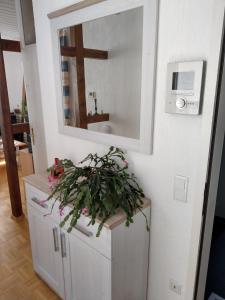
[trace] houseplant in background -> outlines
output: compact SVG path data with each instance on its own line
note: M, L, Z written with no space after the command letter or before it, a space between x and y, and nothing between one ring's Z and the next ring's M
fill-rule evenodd
M126 216L126 226L129 226L133 221L133 217L138 210L141 211L146 221L146 227L149 231L149 227L146 215L142 211L143 200L144 194L133 173L128 172L128 163L125 158L123 151L120 148L110 147L108 153L102 156L95 154L90 154L76 166L72 161L67 159L57 161L62 171L56 179L53 175L55 167L57 169L59 166L54 166L50 168L50 179L52 186L52 192L46 201L53 198L60 202L59 210L62 216L64 207L70 204L72 208L70 212L66 215L60 225L62 227L69 221L68 233L70 232L76 224L81 215L84 214L90 218L89 226L95 224L96 218L101 219L96 236L99 236L102 228L107 219L116 214L119 209L125 212Z

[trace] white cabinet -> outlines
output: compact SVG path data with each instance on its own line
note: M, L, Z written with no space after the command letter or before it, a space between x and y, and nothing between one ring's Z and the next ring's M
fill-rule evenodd
M107 258L94 249L89 246L73 234L67 234L69 250L70 255L68 256L68 260L67 264L69 267L68 279L69 277L71 281L71 286L70 295L68 295L68 299L75 300L82 300L93 299L102 300L111 299L111 261Z
M63 298L64 296L63 268L60 250L59 236L60 230L57 224L50 218L46 219L38 210L29 205L28 204L29 227L32 246L32 252L34 269L47 284L54 290Z
M56 203L51 215L44 217L51 209L52 203L46 203L43 207L41 200L48 198L48 189L47 184L44 179L35 175L27 176L25 181L31 242L32 246L33 262L35 270L49 286L53 288L62 299L71 300L147 300L147 284L149 248L149 234L145 228L145 220L141 213L137 213L134 218L134 223L128 229L124 224L124 215L120 213L112 218L103 228L100 237L96 237L98 224L91 226L87 226L90 220L88 217L82 216L79 220L77 225L70 234L66 232L66 226L64 229L58 228L61 218L58 212L58 204ZM148 218L150 217L150 208L147 204L144 211Z

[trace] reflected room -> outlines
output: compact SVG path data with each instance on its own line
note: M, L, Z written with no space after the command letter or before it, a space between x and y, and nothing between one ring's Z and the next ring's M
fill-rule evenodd
M140 7L73 26L58 30L61 58L62 105L64 125L136 139L140 139L140 123L141 91L142 69L142 46L143 24L143 8Z

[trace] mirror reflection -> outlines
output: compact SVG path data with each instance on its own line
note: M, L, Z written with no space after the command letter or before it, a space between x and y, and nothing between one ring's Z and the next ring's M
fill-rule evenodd
M140 135L140 115L141 93L142 53L143 17L143 7L108 16L59 30L59 39L61 55L62 102L63 104L64 125L117 135L135 139L139 139Z

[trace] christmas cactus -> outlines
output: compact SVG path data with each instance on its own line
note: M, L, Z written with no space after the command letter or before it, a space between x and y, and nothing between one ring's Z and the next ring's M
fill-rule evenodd
M128 172L128 163L122 150L111 146L108 153L102 156L95 154L90 154L76 166L72 161L67 159L57 161L58 165L54 166L50 168L50 179L52 188L52 192L47 201L53 198L60 203L59 209L62 216L64 208L69 204L72 209L64 218L60 225L62 227L69 221L68 233L70 232L76 224L81 215L84 214L90 218L89 225L94 225L97 217L101 222L100 222L96 236L99 236L104 223L112 216L116 214L119 209L125 212L126 216L126 227L133 223L133 217L138 210L145 216L147 230L149 230L148 222L146 216L142 211L143 200L144 194L138 183L134 174ZM56 178L53 176L55 171L61 169L59 176Z

